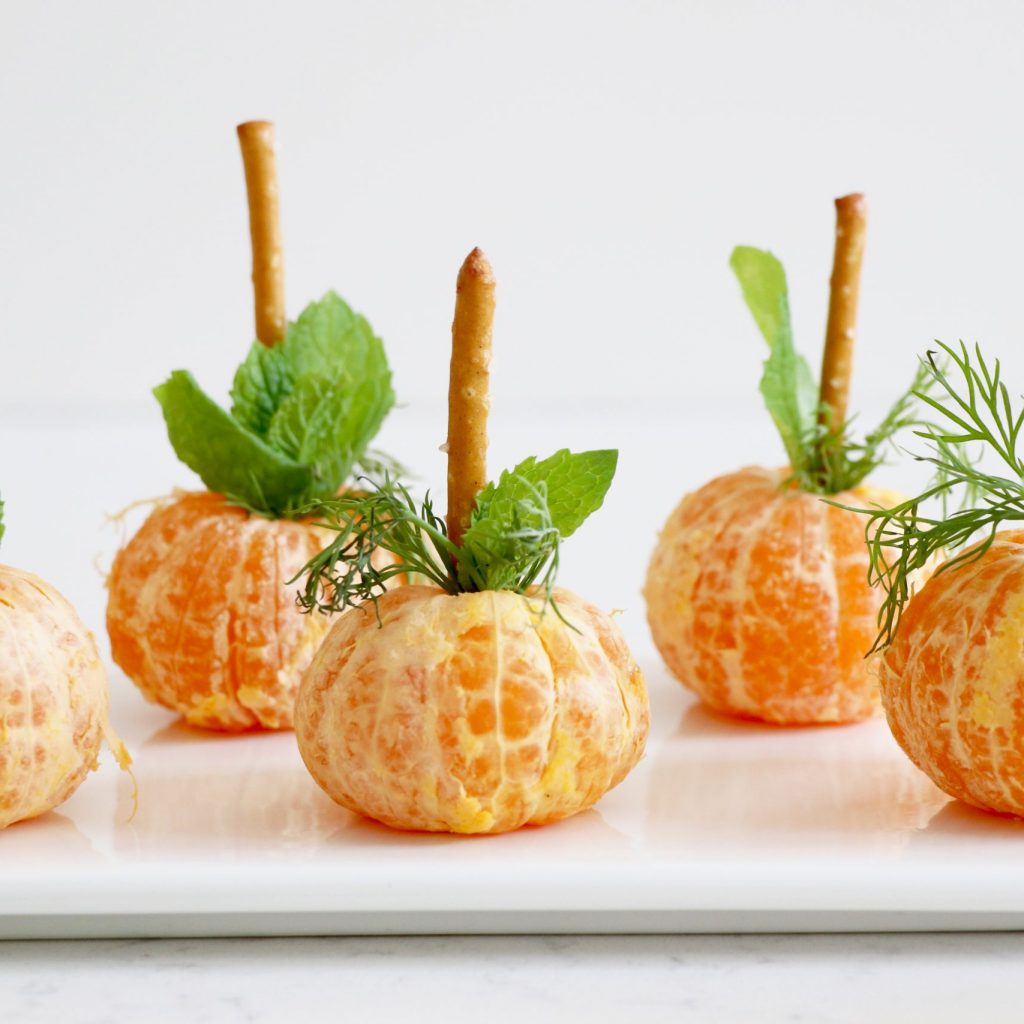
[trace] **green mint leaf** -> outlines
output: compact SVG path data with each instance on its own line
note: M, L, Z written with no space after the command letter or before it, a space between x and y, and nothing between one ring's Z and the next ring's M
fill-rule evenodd
M315 478L313 491L318 497L335 493L352 472L353 464L360 459L395 401L390 371L382 343L364 317L354 312L335 292L328 292L320 301L309 304L297 320L289 326L281 343L270 349L256 342L234 378L232 415L286 457L310 465Z
M190 373L179 370L172 373L168 380L153 390L161 405L172 445L180 460L196 472L208 488L257 511L279 514L294 504L296 497L305 493L312 483L313 474L310 468L276 451L219 406L202 391Z
M294 376L282 344L269 347L256 340L236 372L231 391L232 404L231 415L244 427L262 437L266 435L272 418L282 402L294 388Z
M157 391L178 457L201 475L207 486L259 511L282 515L313 500L333 496L351 475L354 464L361 460L395 400L390 371L382 343L367 322L332 291L319 301L309 304L278 345L269 348L256 341L234 376L230 416L203 394L190 376L179 371Z
M531 496L533 485L544 483L547 503L553 524L563 539L571 535L602 503L614 476L618 455L617 450L599 450L577 453L562 449L539 463L534 456L526 459L510 471L504 471L496 483L489 483L479 495L471 527L485 518L506 521L515 503Z
M316 461L318 454L330 448L339 421L345 416L351 397L341 382L311 373L299 379L294 389L281 403L271 419L267 433L267 441L276 450L298 462L311 465Z
M460 589L468 591L503 590L525 591L542 574L553 579L552 565L557 565L560 535L552 520L546 487L521 478L512 478L506 472L502 478L510 493L478 509L471 526L464 534L457 569Z
M770 348L774 349L781 338L788 338L792 344L792 336L787 283L784 269L780 261L770 252L747 246L736 246L730 256L730 266L738 279L745 301Z
M0 540L1 542L3 537L5 528L3 520L4 503L2 499L0 499Z
M471 524L462 537L464 556L459 563L460 580L466 588L522 590L533 583L557 552L559 541L571 535L602 503L613 478L619 454L614 449L574 453L564 448L541 462L530 456L510 471L503 472L497 482L488 484L478 497Z
M282 345L296 380L309 375L332 381L332 386L345 392L348 399L339 411L333 434L316 434L321 443L309 453L326 488L332 492L342 485L351 472L353 463L361 458L395 402L391 373L382 343L364 317L356 313L334 292L328 292L320 302L311 304L290 328Z
M818 404L817 386L807 361L796 352L793 341L785 273L780 261L768 251L740 245L732 253L730 264L739 281L745 301L770 348L770 353L765 362L760 387L766 406L775 423L783 442L792 468L796 471L802 470L812 453L808 451L807 438L814 436Z
M381 372L367 376L354 384L346 384L351 398L346 415L339 424L338 441L339 456L335 473L337 480L335 487L340 486L349 475L353 464L362 460L369 446L395 402L395 395L392 387L390 371L384 361Z
M270 424L267 440L276 450L311 467L314 477L309 497L325 498L333 496L350 475L356 458L369 439L353 426L353 421L360 413L359 394L350 389L347 374L333 380L311 373L300 378L295 389L281 405Z
M365 318L354 312L334 291L328 291L320 301L310 303L295 322L288 325L285 337L280 346L287 358L290 369L295 378L311 372L333 378L342 369L355 380L362 380L378 368L383 356L383 347Z
M760 388L766 407L775 423L786 450L792 468L799 471L811 456L807 442L815 433L817 402L817 389L808 364L794 349L791 342L774 347L764 364Z
M314 497L332 496L350 476L355 462L361 458L394 400L389 383L379 379L366 381L358 388L353 388L346 374L333 380L314 374L308 374L300 378L294 390L275 413L266 438L275 449L295 460L310 465L314 473Z

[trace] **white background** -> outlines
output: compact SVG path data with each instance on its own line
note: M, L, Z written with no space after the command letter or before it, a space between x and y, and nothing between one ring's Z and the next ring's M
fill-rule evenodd
M726 264L733 244L768 245L789 269L798 341L817 366L826 308L835 195L866 191L871 211L855 389L863 404L888 397L912 373L914 356L935 337L977 339L1009 358L1022 335L1022 132L1024 5L1007 2L571 2L549 3L413 2L36 2L0 0L0 302L3 336L0 402L34 405L44 399L143 403L158 418L148 392L172 367L189 367L218 396L251 338L247 220L235 123L265 117L278 122L289 314L332 286L368 315L389 346L400 394L407 401L444 394L455 271L476 243L491 256L500 280L495 390L509 416L523 396L602 398L683 404L697 396L753 405L762 347Z
M1024 382L1022 303L1024 5L1007 2L699 2L421 3L0 0L0 486L10 501L3 559L35 569L67 592L102 641L102 587L90 561L111 545L100 512L195 480L172 459L149 388L180 365L221 396L252 335L246 206L234 124L260 117L278 122L289 312L333 286L368 316L387 342L403 401L383 439L437 487L443 407L455 273L467 250L481 244L499 274L493 466L557 444L623 445L621 476L604 511L567 550L565 582L603 604L621 604L631 644L649 644L638 592L654 531L678 496L716 471L782 456L755 391L763 349L726 265L735 243L771 246L788 267L798 341L816 365L825 317L835 195L863 189L872 204L853 404L876 410L911 375L914 358L934 337L980 339ZM634 995L649 1019L749 1019L752 997L792 1019L847 1020L874 993L874 1019L927 1009L931 1021L963 1019L964 1004L1003 1021L1022 968L1016 939L838 939L543 940L350 944L356 968L338 967L358 1003L362 975L409 1003L497 983L501 1010L546 1007L562 992L571 1012L614 1013L606 977ZM173 975L193 1012L271 1019L285 1012L252 977L295 980L308 1006L330 1005L329 946L277 942L254 959L253 946L10 946L7 965L21 981L13 1012L31 1020L128 1019L153 1011L152 992ZM423 987L424 965L449 988ZM610 570L586 553L606 548Z

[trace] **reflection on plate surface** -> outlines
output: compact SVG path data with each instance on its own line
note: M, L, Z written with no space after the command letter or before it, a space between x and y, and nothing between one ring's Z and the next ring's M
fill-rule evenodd
M784 861L795 856L844 861L912 856L926 858L970 855L1016 857L1024 853L1024 825L978 812L950 800L904 757L881 720L846 726L785 728L729 719L708 711L673 684L655 663L646 665L651 682L654 726L647 756L635 772L591 811L555 825L500 836L471 838L396 832L344 810L329 799L305 772L292 733L213 734L193 729L145 702L125 683L117 689L116 716L135 759L139 806L133 816L133 782L108 762L59 811L0 833L0 864L62 865L92 857L117 862L161 861L336 862L347 869L363 860L542 863L550 861L621 865L629 862Z
M56 813L0 831L0 929L20 913L34 923L7 934L70 934L33 927L42 917L75 911L87 932L96 916L154 914L148 934L167 934L166 914L206 914L200 934L231 931L222 914L265 910L259 927L286 932L295 913L403 912L427 904L448 916L453 908L570 908L612 913L683 908L671 927L721 927L690 912L738 909L723 929L806 926L806 919L750 917L750 909L838 909L840 917L814 918L816 927L849 927L848 912L900 904L895 919L872 919L872 927L913 927L905 912L942 906L994 914L1000 927L1024 927L1024 825L951 802L906 760L881 720L850 726L785 729L722 719L705 711L667 674L652 645L639 593L645 566L643 544L619 558L622 527L650 542L681 494L731 466L767 459L777 442L765 435L761 412L749 417L714 400L704 412L629 408L627 416L567 403L542 415L525 415L494 439L494 465L512 464L526 451L549 451L552 437L571 447L619 447L618 476L600 515L566 545L559 578L603 608L624 607L619 623L651 686L652 733L647 755L626 781L590 811L555 825L494 837L400 834L344 811L322 793L302 767L292 734L209 735L183 727L169 712L145 702L120 671L111 670L112 720L134 756L140 803L132 818L132 781L105 755L102 765ZM103 646L104 589L91 557L114 546L103 516L143 496L193 484L170 451L160 417L147 403L136 416L103 411L6 419L4 489L30 495L54 451L61 451L62 488L76 496L76 516L44 502L10 520L3 558L30 567L61 587ZM437 432L445 411L408 408L391 415L380 440L427 481L445 479ZM684 461L666 457L667 439L692 435L696 425L716 442L689 446ZM630 931L638 919L605 916L596 927ZM113 922L103 934L140 934ZM105 473L96 474L95 452L105 452ZM556 931L565 923L556 915L541 930ZM436 916L429 925L444 931L449 918ZM993 927L991 916L966 926Z
M923 828L950 799L904 757L880 720L845 726L808 726L789 728L729 719L692 702L684 711L679 727L654 754L648 819L657 841L737 852L754 841L768 851L785 849L853 856L901 849L910 834Z

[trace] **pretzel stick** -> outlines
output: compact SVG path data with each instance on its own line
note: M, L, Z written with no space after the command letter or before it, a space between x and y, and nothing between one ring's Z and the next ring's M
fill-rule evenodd
M448 436L446 447L448 455L448 495L447 518L448 535L456 545L461 545L463 533L469 525L477 495L486 484L487 418L490 404L489 391L489 369L492 347L492 326L495 303L495 280L489 261L478 247L467 256L459 272L452 335L452 350L450 370Z
M864 195L856 193L835 200L837 219L833 269L830 284L830 299L820 389L820 401L829 408L822 411L819 421L833 434L841 432L846 419L854 349L861 270L864 250L867 218L867 207Z
M286 325L283 261L273 123L264 121L253 121L240 124L237 129L244 164L248 201L253 265L252 274L257 339L269 347L283 339Z

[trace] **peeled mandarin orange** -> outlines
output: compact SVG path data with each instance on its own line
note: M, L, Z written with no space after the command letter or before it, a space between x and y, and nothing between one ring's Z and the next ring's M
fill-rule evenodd
M0 565L0 827L43 814L66 800L96 765L103 740L109 737L121 764L127 766L128 756L109 728L107 678L93 638L63 595L34 574Z
M907 603L893 640L880 659L879 677L883 706L893 734L911 760L945 792L979 808L1024 818L1024 530L1012 530L998 533L991 547L975 562L938 573Z
M449 595L436 587L414 585L387 592L378 601L380 624L371 607L349 610L337 621L303 679L296 709L296 734L303 759L319 785L342 806L398 829L491 834L565 818L590 806L624 778L641 757L648 731L649 713L645 682L616 625L605 613L565 590L556 590L554 598L568 625L549 607L540 618L537 604L507 590Z
M324 545L327 532L309 522L266 519L229 504L217 494L187 493L156 509L117 556L110 575L107 623L114 659L147 698L180 713L192 725L226 731L291 728L297 684L329 626L325 616L305 614L296 606L295 589L285 585Z
M865 542L865 520L860 514L829 505L819 497L786 485L789 470L750 467L713 480L681 501L662 530L650 564L644 592L654 641L673 674L712 708L733 715L783 724L849 722L875 715L879 708L878 685L864 657L875 639L881 594L868 584L869 553ZM852 506L895 503L891 492L863 486L831 496L833 501Z

